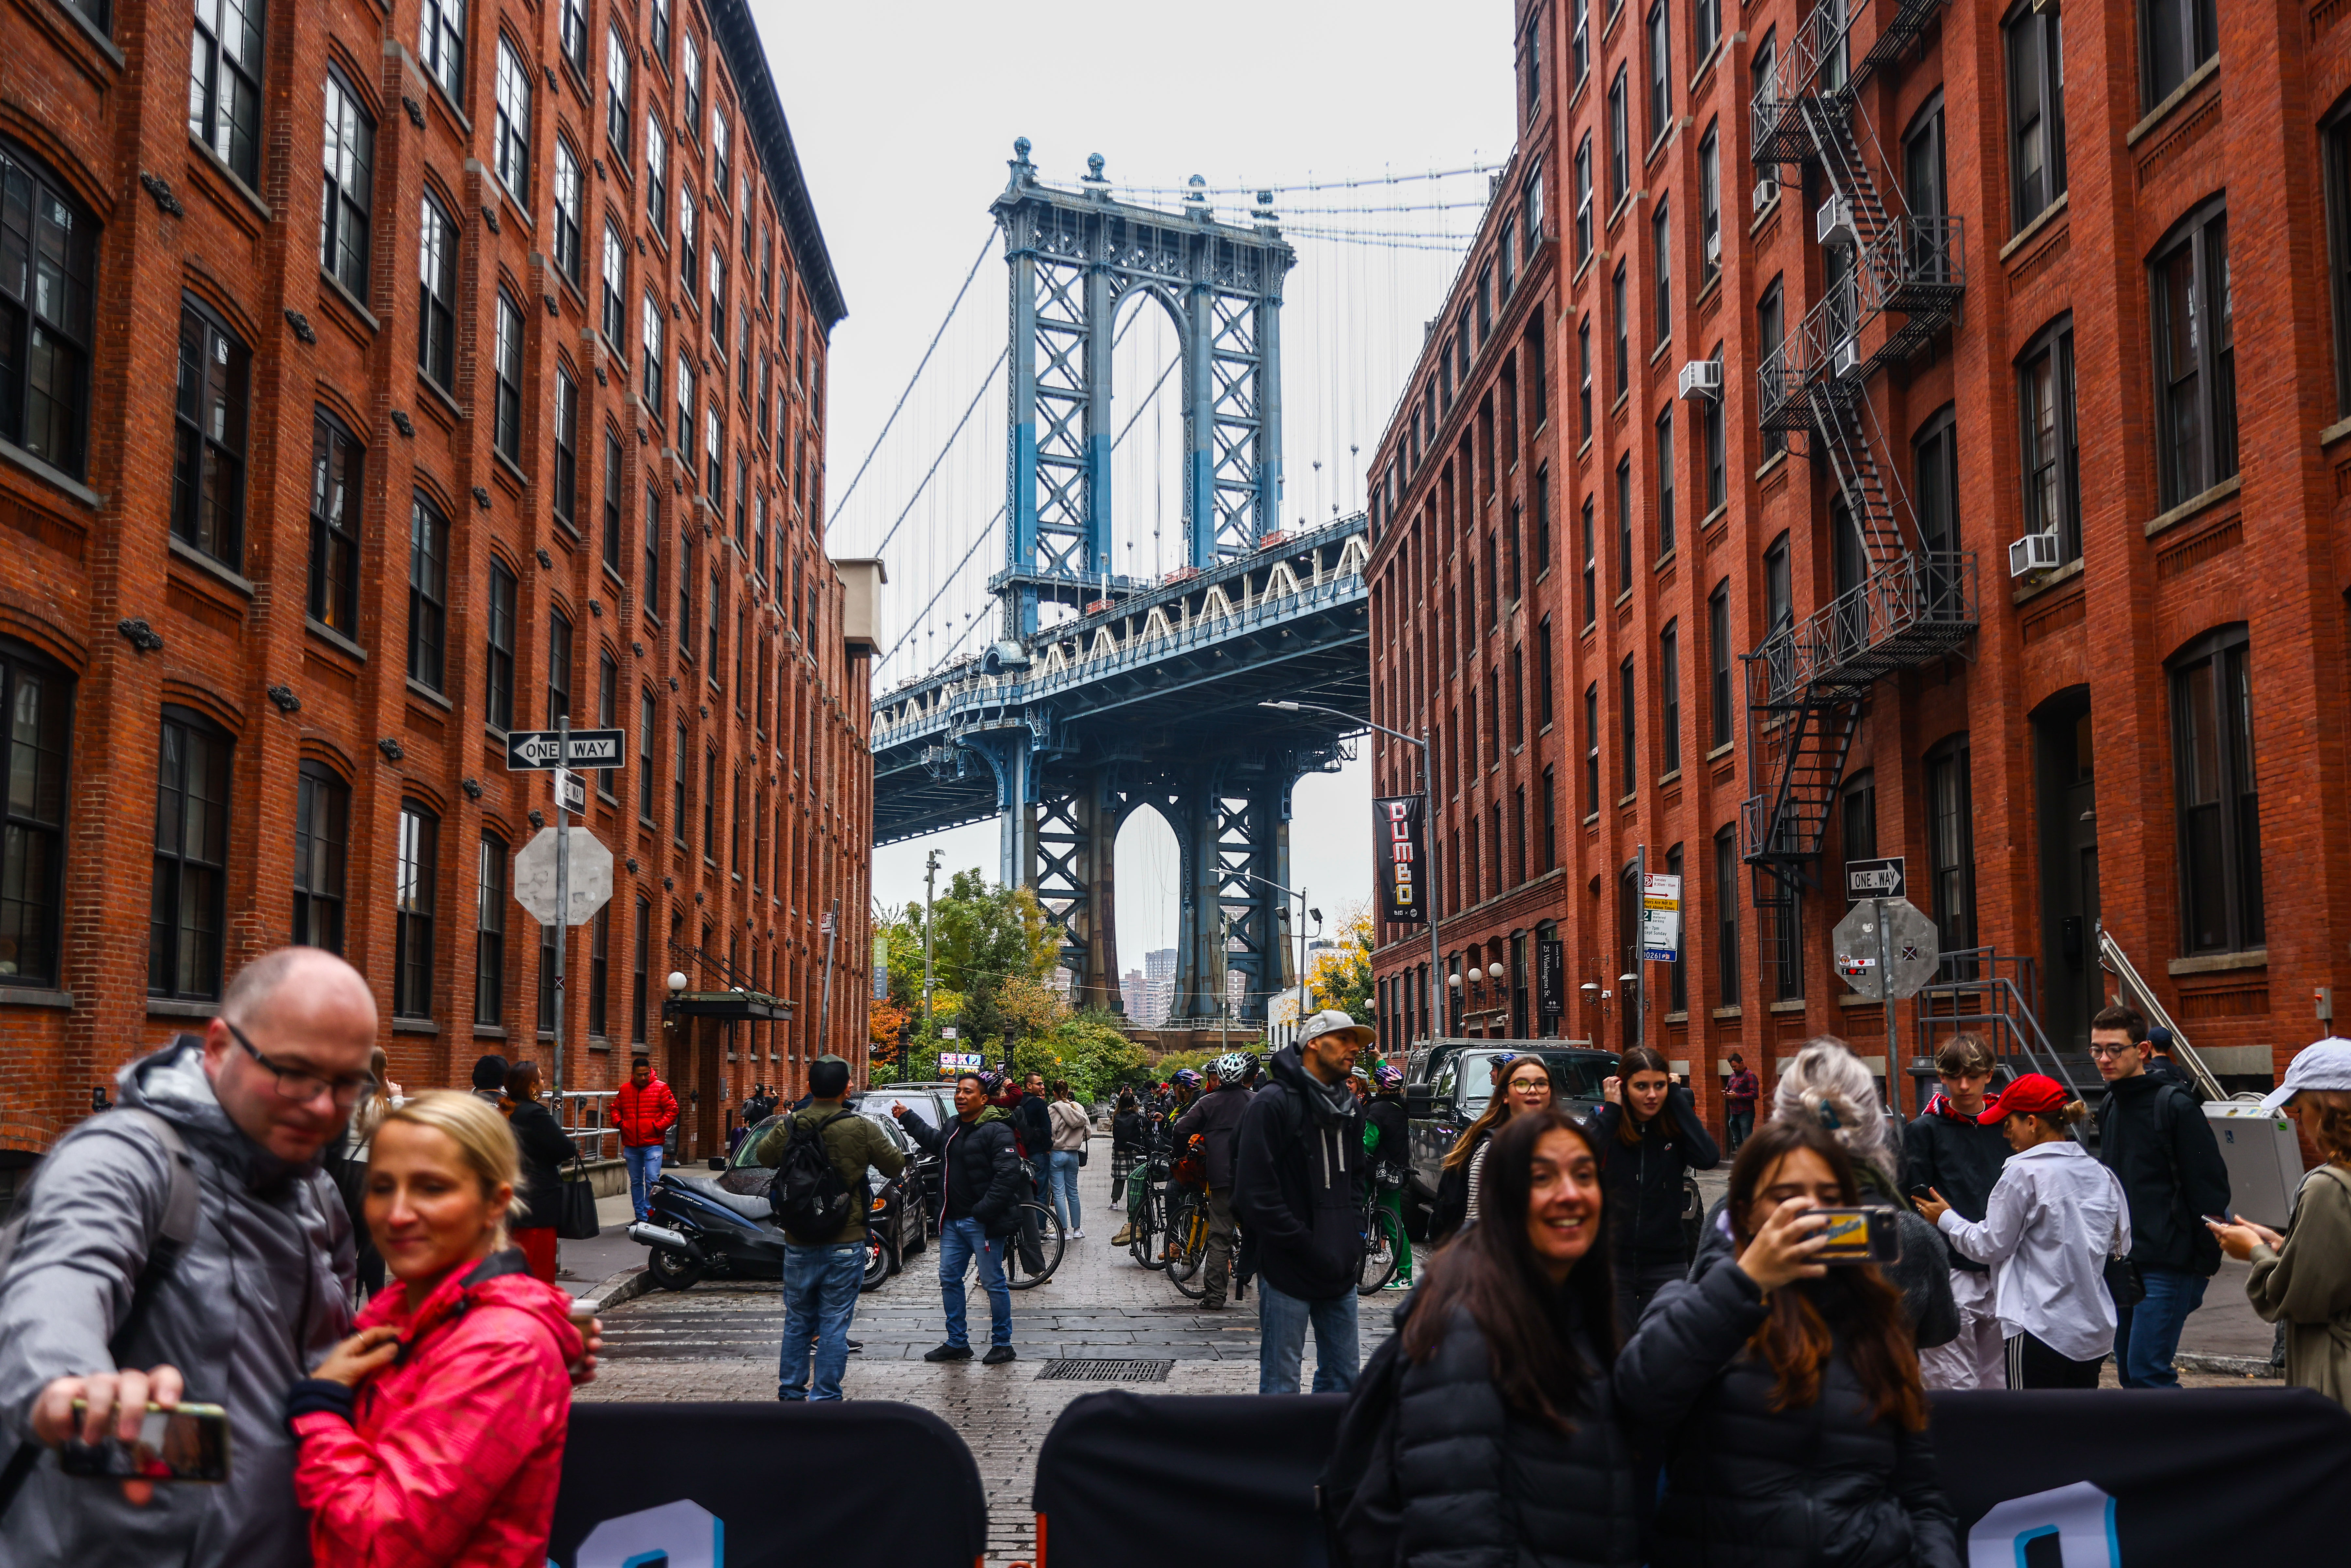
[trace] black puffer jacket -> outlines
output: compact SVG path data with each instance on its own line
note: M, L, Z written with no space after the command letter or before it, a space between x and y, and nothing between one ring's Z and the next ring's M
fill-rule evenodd
M1366 1121L1378 1134L1375 1145L1370 1152L1374 1166L1402 1169L1409 1165L1409 1125L1404 1103L1399 1096L1390 1093L1373 1095L1365 1108Z
M1402 1511L1393 1560L1401 1568L1531 1568L1536 1565L1628 1568L1641 1562L1634 1461L1615 1416L1612 1385L1604 1371L1593 1380L1570 1435L1510 1413L1494 1383L1489 1344L1466 1308L1456 1307L1437 1352L1426 1364L1405 1365L1394 1414L1395 1469ZM1561 1328L1586 1365L1605 1368L1581 1326L1562 1311ZM1400 1333L1408 1305L1396 1313Z
M1698 1118L1690 1092L1677 1086L1670 1088L1659 1113L1642 1127L1639 1142L1629 1145L1620 1141L1619 1131L1625 1111L1614 1101L1601 1105L1589 1123L1593 1146L1600 1152L1608 1228L1614 1258L1640 1261L1685 1261L1687 1256L1682 1226L1684 1171L1713 1169L1719 1162L1719 1149Z
M2113 1082L2097 1107L2100 1159L2119 1177L2128 1200L2134 1262L2210 1277L2219 1270L2219 1244L2199 1216L2230 1211L2230 1178L2210 1124L2194 1093L2177 1083L2142 1073Z
M1343 1085L1334 1093L1307 1073L1297 1044L1283 1047L1271 1060L1271 1084L1248 1097L1238 1143L1233 1202L1246 1236L1257 1244L1256 1260L1268 1282L1286 1294L1310 1301L1326 1301L1350 1294L1355 1287L1364 1241L1358 1211L1364 1165L1362 1109Z
M933 1128L910 1110L897 1116L903 1129L926 1152L941 1157L941 1222L967 1218L977 1219L989 1238L1008 1236L1019 1228L1015 1207L1027 1192L1027 1180L1015 1144L1008 1117L1000 1108L987 1107L973 1124L952 1117L943 1128Z
M1145 1114L1139 1111L1122 1111L1114 1115L1113 1123L1113 1152L1120 1154L1141 1154L1148 1149L1150 1142Z
M1808 1407L1772 1411L1776 1375L1746 1343L1768 1315L1763 1296L1724 1246L1703 1250L1691 1280L1665 1287L1615 1364L1614 1395L1635 1442L1665 1454L1664 1484L1648 1561L1656 1568L1959 1568L1962 1560L1928 1437L1873 1417L1841 1344L1825 1367L1820 1397Z
M1954 1110L1939 1092L1907 1127L1903 1141L1905 1195L1925 1187L1938 1193L1963 1219L1980 1223L1986 1216L1990 1194L2011 1150L1999 1126L1985 1126ZM1949 1267L1974 1273L1987 1273L1988 1266L1966 1258L1944 1242Z
M517 1228L552 1227L560 1216L560 1169L574 1157L574 1146L561 1131L550 1109L534 1099L517 1103L508 1122L520 1153L520 1194L525 1199L527 1211Z

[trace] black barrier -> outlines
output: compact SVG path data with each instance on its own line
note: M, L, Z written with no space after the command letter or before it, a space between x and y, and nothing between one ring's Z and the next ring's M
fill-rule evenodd
M1945 1490L1959 1521L1963 1560L1972 1568L2202 1568L2248 1558L2298 1564L2351 1562L2351 1533L2340 1508L2351 1492L2351 1413L2309 1390L2224 1390L1933 1394L1933 1433ZM1196 1568L1210 1538L1218 1568L1319 1568L1326 1560L1312 1490L1344 1406L1344 1396L1153 1396L1117 1392L1086 1396L1067 1406L1040 1449L1035 1491L1043 1568ZM1165 1511L1170 1496L1182 1497L1178 1518Z
M985 1496L970 1450L945 1422L928 1411L895 1402L847 1401L819 1404L574 1404L549 1555L557 1568L612 1568L659 1562L670 1568L783 1568L787 1565L887 1563L919 1568L966 1568L982 1556L987 1533Z

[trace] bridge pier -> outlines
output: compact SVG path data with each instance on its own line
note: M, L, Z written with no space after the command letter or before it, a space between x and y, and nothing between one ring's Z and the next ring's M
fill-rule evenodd
M1073 1005L1123 1010L1115 937L1115 841L1120 817L1113 798L1113 768L1097 767L1070 776L1066 790L1046 789L1037 810L1038 823L1035 891L1048 913L1062 929L1061 963L1071 974Z

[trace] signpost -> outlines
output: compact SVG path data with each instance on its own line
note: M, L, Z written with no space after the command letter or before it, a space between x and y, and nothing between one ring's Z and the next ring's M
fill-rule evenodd
M567 1083L564 1061L568 927L589 922L611 898L612 856L590 832L575 847L569 831L569 815L585 810L585 782L569 766L585 763L617 768L625 764L625 732L619 729L571 731L567 714L559 715L553 731L508 731L507 769L554 772L558 807L553 826L544 831L516 858L515 897L544 925L559 927L554 969L553 1084L558 1122L562 1124ZM567 784L576 789L580 804L571 808ZM575 868L581 886L574 893ZM551 871L553 887L545 886Z
M1855 991L1883 1003L1885 1011L1887 1089L1892 1095L1896 1082L1896 1001L1915 995L1934 977L1940 961L1938 932L1930 919L1899 894L1903 867L1900 859L1848 862L1848 888L1876 888L1890 884L1897 891L1891 896L1873 892L1838 924L1832 936L1838 976Z
M1644 957L1646 961L1671 963L1678 960L1681 921L1681 876L1675 874L1647 874L1644 876L1642 934Z

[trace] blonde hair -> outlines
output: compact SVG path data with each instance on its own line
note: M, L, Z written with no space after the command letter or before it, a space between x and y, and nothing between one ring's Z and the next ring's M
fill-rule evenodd
M1841 1040L1824 1034L1807 1041L1779 1078L1774 1097L1774 1118L1799 1118L1826 1129L1855 1163L1876 1171L1890 1190L1896 1185L1894 1163L1888 1147L1882 1104L1872 1074Z
M499 1224L493 1249L506 1246L507 1228L526 1212L520 1182L518 1147L507 1120L489 1103L466 1092L432 1091L418 1095L386 1113L376 1128L404 1123L441 1132L454 1142L481 1183L485 1197L504 1184L513 1194Z

